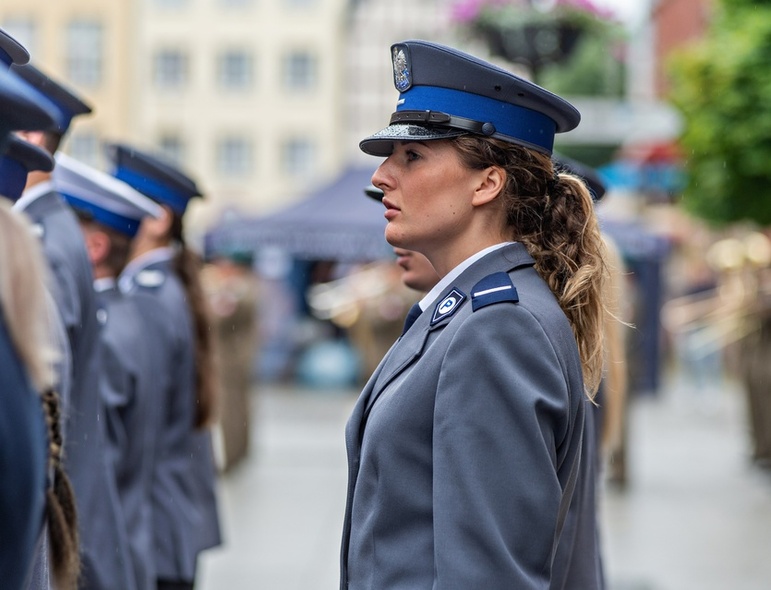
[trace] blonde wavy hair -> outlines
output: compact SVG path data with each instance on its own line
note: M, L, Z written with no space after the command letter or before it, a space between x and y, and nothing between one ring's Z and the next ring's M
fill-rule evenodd
M45 286L47 268L44 262L40 244L33 234L29 222L20 214L12 210L10 202L0 196L0 305L13 344L22 361L33 384L38 391L43 391L53 385L55 378L54 370L57 354L52 344L50 327L53 320Z
M450 140L458 150L462 161L474 170L496 165L506 171L506 180L501 193L506 219L512 238L524 244L535 261L535 268L547 283L570 322L581 359L585 386L589 398L593 399L603 375L604 363L604 323L607 313L603 295L608 275L604 245L590 192L580 178L564 171L557 171L548 155L520 146L494 139L466 135Z

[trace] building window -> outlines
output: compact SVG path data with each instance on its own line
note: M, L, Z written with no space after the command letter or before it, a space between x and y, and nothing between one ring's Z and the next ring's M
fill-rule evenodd
M253 166L253 148L251 142L247 139L240 137L228 137L219 141L217 148L217 171L224 176L232 176L243 177L251 174Z
M312 89L316 85L317 77L317 61L314 56L307 52L301 51L292 52L285 56L283 66L283 82L286 89L293 91L303 91Z
M225 89L230 90L244 90L250 88L253 82L253 58L245 51L234 50L222 53L218 59L218 77L220 86Z
M154 69L153 73L155 86L159 88L171 89L172 88L180 88L186 85L188 80L188 56L180 50L172 49L166 49L156 52L154 59Z
M314 172L315 166L316 152L314 144L311 141L303 139L291 139L284 143L282 148L281 161L282 170L287 174L296 177L303 178L309 176Z
M2 28L17 41L24 46L31 55L37 54L36 45L36 28L33 20L25 18L10 18L3 22Z
M100 84L102 80L103 60L103 27L99 22L88 20L74 20L67 25L66 42L66 59L68 78L73 84L92 87Z
M158 142L158 145L161 153L168 159L178 165L183 165L185 158L185 146L181 136L174 134L167 134L161 136Z
M96 168L100 168L101 162L99 146L99 141L96 135L92 133L82 132L76 132L67 140L67 153L74 158L91 166Z

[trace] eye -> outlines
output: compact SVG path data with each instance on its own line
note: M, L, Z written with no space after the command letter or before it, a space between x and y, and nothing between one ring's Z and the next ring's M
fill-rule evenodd
M409 149L405 151L406 160L409 162L419 160L420 156L416 151Z

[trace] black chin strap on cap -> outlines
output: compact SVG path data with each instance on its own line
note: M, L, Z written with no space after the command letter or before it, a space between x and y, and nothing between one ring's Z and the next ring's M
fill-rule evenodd
M423 125L433 125L455 129L486 136L491 136L495 134L496 130L495 125L490 122L481 122L461 117L455 116L442 112L428 110L422 111L414 110L416 111L399 111L392 113L389 124L408 123Z

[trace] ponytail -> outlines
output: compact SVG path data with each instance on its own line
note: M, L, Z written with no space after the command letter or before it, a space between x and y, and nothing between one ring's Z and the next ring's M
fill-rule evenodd
M78 530L75 496L69 479L62 466L63 442L61 432L61 421L59 397L53 389L47 389L42 396L42 400L48 432L49 444L49 471L51 480L46 492L46 518L50 543L54 579L59 590L76 590L80 568Z
M174 268L183 285L192 314L195 339L196 397L196 414L195 427L200 428L208 426L214 421L216 411L217 389L213 361L213 340L210 329L209 315L205 297L200 278L201 260L185 244L181 217L175 214L171 230L172 237L179 243L179 249L174 262Z
M593 398L602 377L604 362L603 339L603 322L606 315L602 295L608 271L605 262L604 247L590 192L582 180L568 173L555 171L550 156L511 143L469 135L451 139L459 151L462 161L471 168L482 169L491 166L499 166L506 171L506 181L500 196L506 212L506 224L512 239L522 242L535 261L535 268L549 286L570 323L581 359L585 386L588 396Z

